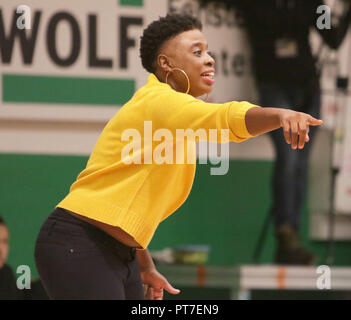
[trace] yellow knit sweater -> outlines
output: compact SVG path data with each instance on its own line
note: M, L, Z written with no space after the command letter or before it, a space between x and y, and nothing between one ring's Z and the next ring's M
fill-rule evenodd
M196 140L188 140L183 146L191 151L189 157L183 147L178 148L177 132L181 129L204 130L209 133L211 129L227 129L230 141L240 142L251 137L245 125L245 114L253 105L247 102L231 102L223 104L206 103L187 94L176 92L167 84L160 82L154 74L150 74L146 85L138 90L131 99L116 114L108 123L101 134L87 163L86 167L79 175L72 185L68 194L57 206L98 221L121 228L130 235L144 248L148 246L159 223L179 208L189 195L195 174ZM151 135L146 138L147 132L155 133L159 128L173 134L173 141L155 137L149 143ZM169 151L173 151L173 159L173 163L161 163L161 156L165 154L166 144ZM184 151L183 165L178 159L180 150ZM153 153L163 142L163 152ZM133 150L126 149L127 145L133 146ZM138 132L142 142L137 142ZM216 140L222 142L218 133Z

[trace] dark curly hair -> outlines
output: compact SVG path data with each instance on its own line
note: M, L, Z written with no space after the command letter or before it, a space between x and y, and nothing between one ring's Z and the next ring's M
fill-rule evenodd
M6 224L4 220L0 214L0 225L5 225L6 227Z
M145 29L141 38L140 52L140 56L143 66L148 72L153 73L156 71L156 60L160 49L165 42L183 32L198 29L202 32L202 23L197 19L189 15L177 14L167 14L167 17L162 17L148 25L146 29Z

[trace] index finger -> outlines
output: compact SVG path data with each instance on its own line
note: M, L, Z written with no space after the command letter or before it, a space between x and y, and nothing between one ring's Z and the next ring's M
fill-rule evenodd
M323 120L317 119L311 116L310 116L308 120L308 125L316 126L321 125L323 124Z

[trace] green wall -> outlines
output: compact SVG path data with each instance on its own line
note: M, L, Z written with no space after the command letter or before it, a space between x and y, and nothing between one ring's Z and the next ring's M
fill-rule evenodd
M229 173L223 176L210 176L210 165L198 165L193 188L188 199L178 211L161 223L149 247L150 250L160 250L168 246L184 244L208 244L212 247L208 264L225 265L252 263L253 251L270 203L270 177L272 169L272 161L231 161ZM26 264L31 267L33 277L37 276L33 255L36 236L42 223L68 191L71 184L79 173L85 166L88 157L68 156L0 154L0 211L7 222L11 233L9 263L15 271L18 265ZM302 239L305 245L316 253L320 257L316 264L325 264L326 246L324 242L309 241L308 236L308 215L305 207L302 219ZM351 242L338 242L335 246L335 265L351 265ZM262 263L273 263L274 240L271 226L261 258Z

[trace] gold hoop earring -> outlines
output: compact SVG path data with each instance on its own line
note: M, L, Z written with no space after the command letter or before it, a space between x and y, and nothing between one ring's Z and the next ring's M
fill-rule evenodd
M185 94L188 94L190 90L190 82L189 78L184 70L183 70L179 68L173 68L171 71L167 72L166 77L166 84L168 84L168 78L169 74L175 70L181 71L185 76L187 80L188 87L187 88L187 92L186 90Z

